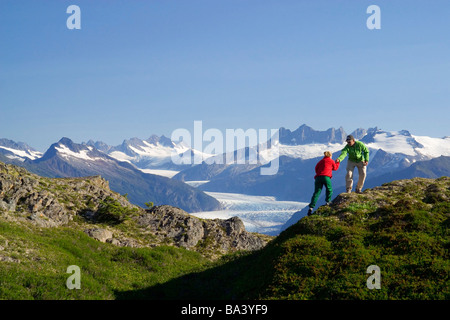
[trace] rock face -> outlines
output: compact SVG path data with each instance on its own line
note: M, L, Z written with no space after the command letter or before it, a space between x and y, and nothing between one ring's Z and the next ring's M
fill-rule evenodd
M120 246L138 247L164 245L172 245L200 252L209 257L215 257L238 250L256 250L261 248L272 239L268 236L246 232L242 221L236 217L226 220L204 220L190 215L182 209L165 205L146 210L132 204L123 196L110 190L108 182L99 176L80 178L44 178L30 173L25 169L12 165L6 165L0 162L0 216L15 222L30 223L39 227L56 227L67 226L77 228L98 241Z
M347 134L341 126L339 129L331 128L326 131L317 131L308 126L304 124L292 132L288 129L280 128L280 142L287 145L299 145L313 143L344 143Z
M160 237L173 239L175 245L189 249L195 249L213 251L217 253L223 253L238 250L255 250L263 248L270 238L262 235L247 232L241 219L235 217L225 220L218 219L208 220L198 218L191 215L180 209L171 206L163 205L148 210L136 220L138 225L145 228Z
M25 217L31 220L33 223L43 227L54 227L64 225L71 221L76 214L84 213L86 214L97 209L100 203L108 197L114 198L123 206L135 207L118 194L110 190L108 182L99 176L88 177L84 178L69 178L53 179L43 178L32 174L22 168L11 165L6 165L0 162L0 210L17 213L19 217Z

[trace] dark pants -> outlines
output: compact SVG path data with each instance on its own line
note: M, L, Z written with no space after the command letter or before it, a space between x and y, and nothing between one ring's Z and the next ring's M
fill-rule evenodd
M309 205L310 208L314 208L318 200L322 190L323 186L325 186L326 190L326 202L330 202L333 193L331 181L331 178L327 176L319 176L315 178L315 188L314 193L311 199L311 203Z

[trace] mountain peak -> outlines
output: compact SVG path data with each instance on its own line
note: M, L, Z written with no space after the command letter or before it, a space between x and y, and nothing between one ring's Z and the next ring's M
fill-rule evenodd
M155 146L159 144L158 143L163 146L169 147L173 147L174 145L174 144L170 138L168 138L163 135L160 137L156 135L152 135L151 137L146 140L144 140L148 143L155 145Z
M61 157L67 159L78 159L92 161L96 160L100 158L110 158L108 156L91 145L85 144L86 143L80 144L73 142L70 138L63 137L58 142L51 145L50 147L40 159L34 160L38 163L48 160L55 157Z
M70 138L64 137L57 142L57 143L53 145L59 152L63 152L65 151L62 151L67 149L73 152L78 153L79 153L84 150L87 151L92 151L94 147L73 142Z
M19 161L32 160L36 159L42 156L42 153L31 147L27 144L22 142L17 142L7 139L0 139L0 154L4 154L7 158L12 159L18 159Z
M112 147L102 141L94 141L91 139L86 143L81 143L84 145L90 146L95 148L96 149L105 153L108 153L111 149Z
M303 123L300 127L293 131L284 128L280 128L279 137L281 143L287 145L299 145L321 143L343 143L346 137L346 133L342 127L338 129L330 128L325 131L318 131Z
M374 149L389 148L385 150L392 153L403 153L409 155L415 155L416 153L415 148L424 148L424 146L415 139L408 130L394 131L385 131L375 127L368 130L366 134L361 140L363 142ZM388 143L386 142L391 141Z
M66 137L63 137L57 142L61 144L68 145L73 144L73 142L70 138Z

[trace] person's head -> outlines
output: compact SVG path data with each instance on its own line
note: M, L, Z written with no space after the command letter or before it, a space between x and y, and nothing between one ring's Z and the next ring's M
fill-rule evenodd
M353 136L352 135L348 135L346 139L346 141L349 146L353 146L355 144L355 140Z
M329 151L325 151L324 154L325 157L330 157L331 158L332 157L332 153Z

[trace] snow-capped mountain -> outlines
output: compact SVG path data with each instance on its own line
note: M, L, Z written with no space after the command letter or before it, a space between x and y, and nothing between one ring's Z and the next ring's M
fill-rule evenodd
M416 136L405 130L399 131L392 131L374 130L374 133L369 133L361 139L371 149L375 151L380 149L392 154L402 154L412 161L426 160L442 156L450 156L450 137L438 138L433 138L425 136Z
M5 139L0 139L0 153L10 159L14 159L22 162L27 159L32 160L38 159L38 158L42 157L42 153L29 146L25 143L21 142L15 142L11 140Z
M200 156L204 159L224 158L224 155L214 155L202 153L202 150L195 150L182 142L175 143L165 136L152 135L146 140L135 138L124 140L122 144L117 146L110 146L100 141L95 142L91 140L76 147L63 139L60 141L61 145L52 146L44 155L25 144L4 139L0 139L0 153L9 158L20 161L31 160L41 161L50 156L52 152L57 152L66 157L70 157L89 162L102 159L103 155L110 155L108 161L115 160L132 164L142 172L162 175L188 181L210 180L220 174L223 178L228 174L236 175L256 168L262 164L240 165L213 164L191 165L183 165L175 164L172 159L173 154L192 156ZM450 137L438 138L433 138L425 136L416 136L405 130L399 131L384 131L376 127L367 129L359 128L350 133L357 139L365 143L370 151L370 165L367 170L375 171L376 175L405 168L418 161L428 160L441 156L450 156ZM278 152L260 154L266 163L280 157L285 157L304 160L322 157L324 151L328 150L332 152L335 159L344 146L347 133L342 127L338 129L333 128L323 131L318 131L304 124L293 131L283 128L279 129L279 139L276 143ZM250 154L250 150L258 151L257 147L246 148L246 155ZM175 176L179 171L181 175Z
M405 130L397 131L386 131L376 128L362 129L358 129L351 133L356 139L364 142L371 152L371 158L375 155L378 150L382 150L390 154L397 154L402 155L412 163L416 161L431 159L441 156L450 156L450 137L436 138L412 135L409 131ZM317 157L322 155L324 151L328 150L334 153L339 152L345 145L345 139L347 135L341 128L338 130L332 128L322 132L314 130L304 125L302 125L290 135L281 134L285 129L280 131L280 142L279 146L280 154L295 158L308 159ZM291 138L296 133L301 136L303 140L299 143L294 142L299 138ZM309 131L310 136L306 135ZM338 136L335 132L339 132Z
M109 162L114 161L103 153L99 151L94 147L77 144L68 138L65 137L56 143L50 146L50 148L46 151L42 157L35 159L35 163L40 163L53 158L58 157L74 163L77 162L85 163L86 161L91 162L100 161Z
M309 201L311 185L306 182L312 180L314 175L314 166L323 156L323 152L327 150L331 151L335 160L345 145L346 132L341 128L337 130L332 128L322 132L316 131L305 125L292 132L285 129L280 129L280 138L277 144L279 167L278 173L273 176L260 176L258 166L228 165L215 164L211 165L203 164L183 170L173 178L185 181L204 181L198 188L210 192L221 192L242 193L254 195L274 196L281 200ZM370 159L368 169L368 180L382 176L386 179L394 172L407 168L416 162L430 160L440 156L450 156L450 137L436 138L416 136L405 130L399 131L386 131L376 128L368 129L358 129L352 132L352 136L366 144L370 151ZM344 183L346 159L341 166L345 168L335 173L334 184L337 188ZM273 155L268 161L275 160Z
M207 195L203 192L182 182L157 175L143 173L130 163L119 161L90 145L78 144L67 138L63 138L51 146L41 158L31 161L27 168L32 172L51 177L81 177L99 175L109 181L111 189L122 194L127 194L131 202L144 207L145 203L150 201L156 204L169 204L191 212L220 209L220 203L215 199Z
M78 144L65 137L54 144L43 154L23 143L0 139L0 161L22 165L32 172L49 177L69 177L101 175L109 181L112 189L123 194L127 193L131 201L140 205L152 200L155 204L171 204L192 212L214 212L223 216L224 211L216 212L221 206L219 201L207 195L222 195L235 194L271 197L272 201L291 201L306 203L310 200L313 186L314 166L326 150L331 151L335 160L345 145L346 133L343 128L318 131L304 125L293 131L280 127L278 140L270 142L277 152L260 152L266 163L275 159L280 163L277 174L265 176L260 175L261 163L227 164L204 162L200 164L178 165L172 162L173 153L189 157L200 156L204 159L226 159L227 155L204 154L201 150L195 150L182 143L175 143L166 137L154 135L145 140L134 138L125 141L119 146L110 146L103 142L90 140L86 143ZM450 174L450 137L436 138L415 135L406 130L396 131L387 131L376 128L356 129L351 133L356 139L365 143L371 152L365 188L370 188L392 180L416 177L437 177ZM274 222L272 215L280 216L277 210L270 210L262 216L259 208L255 211L247 210L246 216L253 227L259 224L259 231L270 225L271 230L279 229L281 221ZM337 172L333 173L333 187L335 194L344 192L346 158ZM249 159L251 153L261 151L259 146L244 148L245 159ZM228 210L225 214L243 214L243 209L239 206ZM288 224L305 214L300 210L290 219ZM232 154L237 155L242 150L235 150ZM280 203L273 203L277 209Z
M137 138L133 138L123 141L122 145L114 146L109 146L102 142L95 142L91 140L84 144L95 147L104 152L116 160L126 162L133 164L139 169L144 172L157 174L165 176L171 177L180 171L191 166L176 164L172 161L172 155L186 155L189 157L193 157L197 155L206 158L211 156L191 148L182 142L176 144L164 135L160 137L156 135L152 135L149 139L144 140Z
M53 176L75 176L99 174L112 178L125 193L132 193L126 191L118 178L127 171L132 171L131 177L147 173L155 173L172 177L169 181L184 181L194 183L203 191L214 192L227 192L266 196L274 196L282 200L307 201L309 196L310 181L314 175L314 166L326 150L332 151L334 160L345 145L346 131L342 128L317 131L305 125L293 131L280 127L279 140L272 143L277 147L278 153L264 153L266 162L278 159L280 166L277 174L270 176L260 176L260 164L208 164L204 162L199 165L178 165L172 162L172 154L184 154L188 156L202 155L203 159L220 158L225 155L202 154L202 150L195 150L182 143L174 143L168 137L154 135L145 140L134 138L125 141L119 146L110 146L102 142L95 142L91 140L86 143L76 144L66 137L51 146L44 155L26 145L4 139L0 140L0 159L33 164L37 173ZM356 139L365 143L370 151L370 159L368 169L368 180L378 177L385 177L409 167L416 162L430 160L442 156L450 156L450 137L438 138L414 135L405 130L397 131L387 131L376 128L356 129L351 133ZM340 170L334 179L336 187L343 183L345 170ZM246 159L252 149L258 151L260 146L245 149ZM130 184L134 185L130 178L120 178Z
M229 184L228 177L239 175L259 167L262 163L242 165L217 164L183 165L175 164L172 160L172 154L183 154L193 157L197 155L205 159L224 159L227 155L214 155L202 153L202 150L194 150L181 142L176 144L166 137L153 135L149 139L145 140L134 138L126 140L119 146L109 146L101 142L89 141L86 145L93 146L106 153L117 160L131 163L144 172L163 175L184 181L197 181L214 180L216 176L220 175L220 179L225 182L222 188ZM429 160L441 156L450 156L450 137L440 138L413 135L406 130L396 131L385 131L376 127L367 129L359 128L350 133L357 139L365 143L370 151L370 165L367 170L372 176L385 174L395 170L406 168L417 161ZM323 131L318 131L304 124L293 131L280 127L278 141L273 144L277 146L277 152L259 152L260 157L267 163L274 160L278 157L284 157L302 160L316 159L322 157L324 151L330 150L336 158L344 146L347 133L342 127L338 129L333 128ZM245 152L246 158L253 152L257 154L260 146L246 148ZM209 191L226 192L222 190L207 190ZM285 165L291 161L284 161Z
M170 157L173 150L176 146L172 141L164 136L160 137L154 135L145 141L138 138L133 138L128 140L124 140L121 145L109 148L107 152L110 156L118 160L136 164L140 168L144 169L147 168L156 167L160 168L169 163L170 161Z
M144 140L137 138L126 140L119 146L109 146L102 142L89 141L85 144L93 147L107 154L116 160L131 163L144 172L162 174L171 177L180 171L189 170L196 165L183 165L175 164L172 160L172 154L185 155L189 157L200 156L203 160L219 158L223 159L226 155L219 155L207 154L189 147L182 142L176 144L166 137L153 135L148 139ZM376 128L366 129L359 128L350 133L357 139L365 143L371 151L372 160L380 149L388 154L389 160L383 159L384 166L394 168L400 168L410 165L416 161L431 159L443 155L450 155L450 137L442 138L434 138L423 136L415 136L405 130L399 131L386 131ZM279 129L279 140L277 144L277 152L259 154L266 163L275 159L280 156L306 160L322 156L324 151L328 150L335 154L339 152L345 145L346 132L342 127L338 129L332 128L325 131L317 131L303 124L297 129L293 131L283 128ZM258 154L258 146L247 148L246 155L250 154L249 149Z

